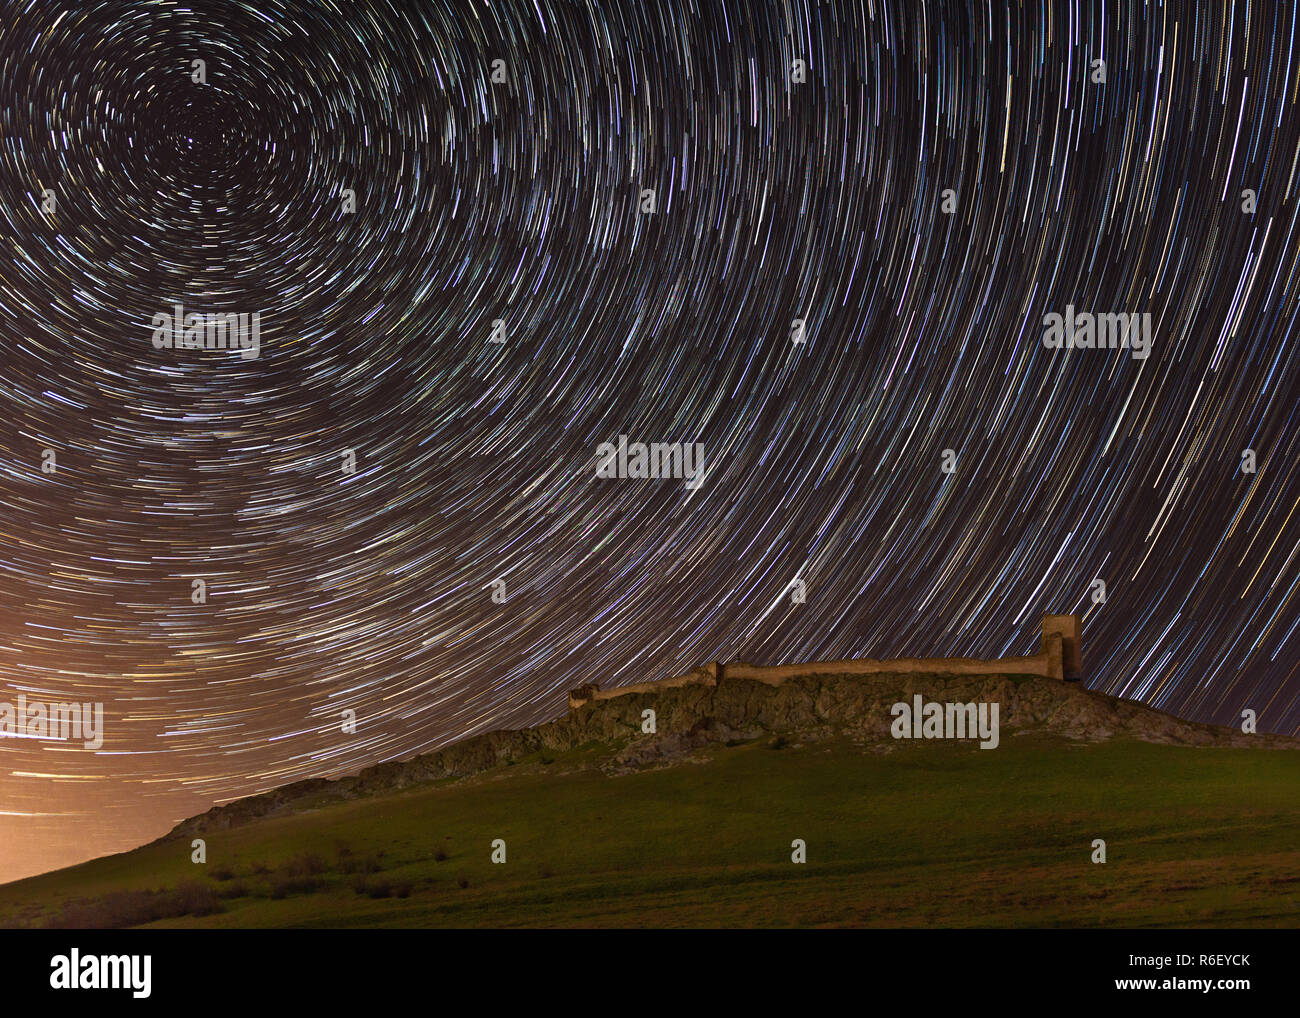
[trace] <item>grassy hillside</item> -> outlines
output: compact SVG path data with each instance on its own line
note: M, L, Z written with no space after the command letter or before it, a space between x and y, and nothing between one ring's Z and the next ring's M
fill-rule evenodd
M864 748L843 737L785 744L781 737L708 747L695 761L613 777L589 766L600 751L594 746L527 758L468 779L436 782L208 833L206 866L191 864L188 836L0 887L0 925L120 925L149 920L160 926L274 927L533 926L1296 926L1300 915L1300 753L1265 749L1195 748L1118 740L1086 745L1041 734L1008 737L995 752L943 740ZM1092 839L1106 839L1108 862L1090 862ZM491 841L507 841L507 863L491 864ZM794 838L807 842L807 864L789 861Z

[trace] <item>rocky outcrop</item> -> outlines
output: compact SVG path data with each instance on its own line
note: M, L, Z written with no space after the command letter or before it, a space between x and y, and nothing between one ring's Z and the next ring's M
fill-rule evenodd
M218 807L182 822L161 841L237 827L256 820L424 783L479 774L540 752L559 753L595 742L606 748L589 763L611 774L690 760L709 745L772 735L810 737L842 734L881 750L893 747L891 706L919 694L928 702L998 703L1002 738L1038 732L1088 742L1120 738L1190 746L1300 748L1300 739L1265 734L1247 735L1234 729L1183 721L1146 707L1050 679L992 675L951 676L908 673L853 678L836 675L800 676L776 686L760 681L724 678L715 685L689 684L662 686L583 704L557 720L526 729L498 731L472 737L408 761L380 764L343 779L303 781ZM655 710L656 734L642 735L642 711Z

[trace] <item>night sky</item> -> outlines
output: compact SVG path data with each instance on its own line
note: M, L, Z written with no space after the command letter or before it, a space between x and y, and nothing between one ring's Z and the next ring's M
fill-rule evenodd
M104 703L104 746L0 739L0 880L136 846L215 802L417 754L474 732L533 724L563 712L567 688L668 677L715 658L768 663L857 656L1028 654L1036 649L1041 612L1083 612L1085 684L1188 718L1234 724L1251 707L1262 731L1300 732L1300 59L1294 6L994 4L708 2L63 2L4 0L0 34L0 698ZM152 318L179 302L188 313L260 313L260 353L154 348ZM1151 351L1045 349L1043 316L1067 310L1151 315ZM597 446L628 441L703 444L705 482L596 478Z

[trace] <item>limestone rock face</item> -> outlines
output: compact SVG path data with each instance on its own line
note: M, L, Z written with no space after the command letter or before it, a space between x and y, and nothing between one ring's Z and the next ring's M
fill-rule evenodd
M162 839L186 838L275 816L437 780L471 776L539 752L559 753L595 742L605 747L590 763L611 774L684 762L709 745L780 735L805 739L847 734L866 751L881 751L895 744L890 732L893 704L921 695L926 702L999 704L1001 739L1038 731L1088 743L1118 738L1194 746L1300 748L1300 739L1265 734L1247 735L1235 729L1183 721L1146 707L1050 679L986 675L932 675L909 673L853 677L813 675L791 679L777 686L753 680L725 678L716 685L696 684L664 687L586 703L558 719L529 729L496 731L469 738L408 761L381 764L339 780L307 780L221 806L181 823ZM655 709L657 735L641 735L642 710Z

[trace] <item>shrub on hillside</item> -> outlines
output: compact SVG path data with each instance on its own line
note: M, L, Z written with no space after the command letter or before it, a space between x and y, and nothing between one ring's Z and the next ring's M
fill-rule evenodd
M285 877L293 878L316 875L326 872L328 867L324 859L318 854L309 852L294 857L287 861L280 870Z
M120 929L166 919L188 916L204 916L220 912L222 907L211 885L194 880L185 880L172 889L116 891L95 899L83 899L66 903L59 914L47 924L50 929Z
M354 882L353 887L356 892L374 899L380 899L392 897L407 898L411 894L413 884L409 881L396 881L386 878L366 878L362 877Z
M327 882L318 876L306 875L291 876L287 875L278 875L271 881L270 894L271 898L279 900L292 895L312 893L326 886Z

